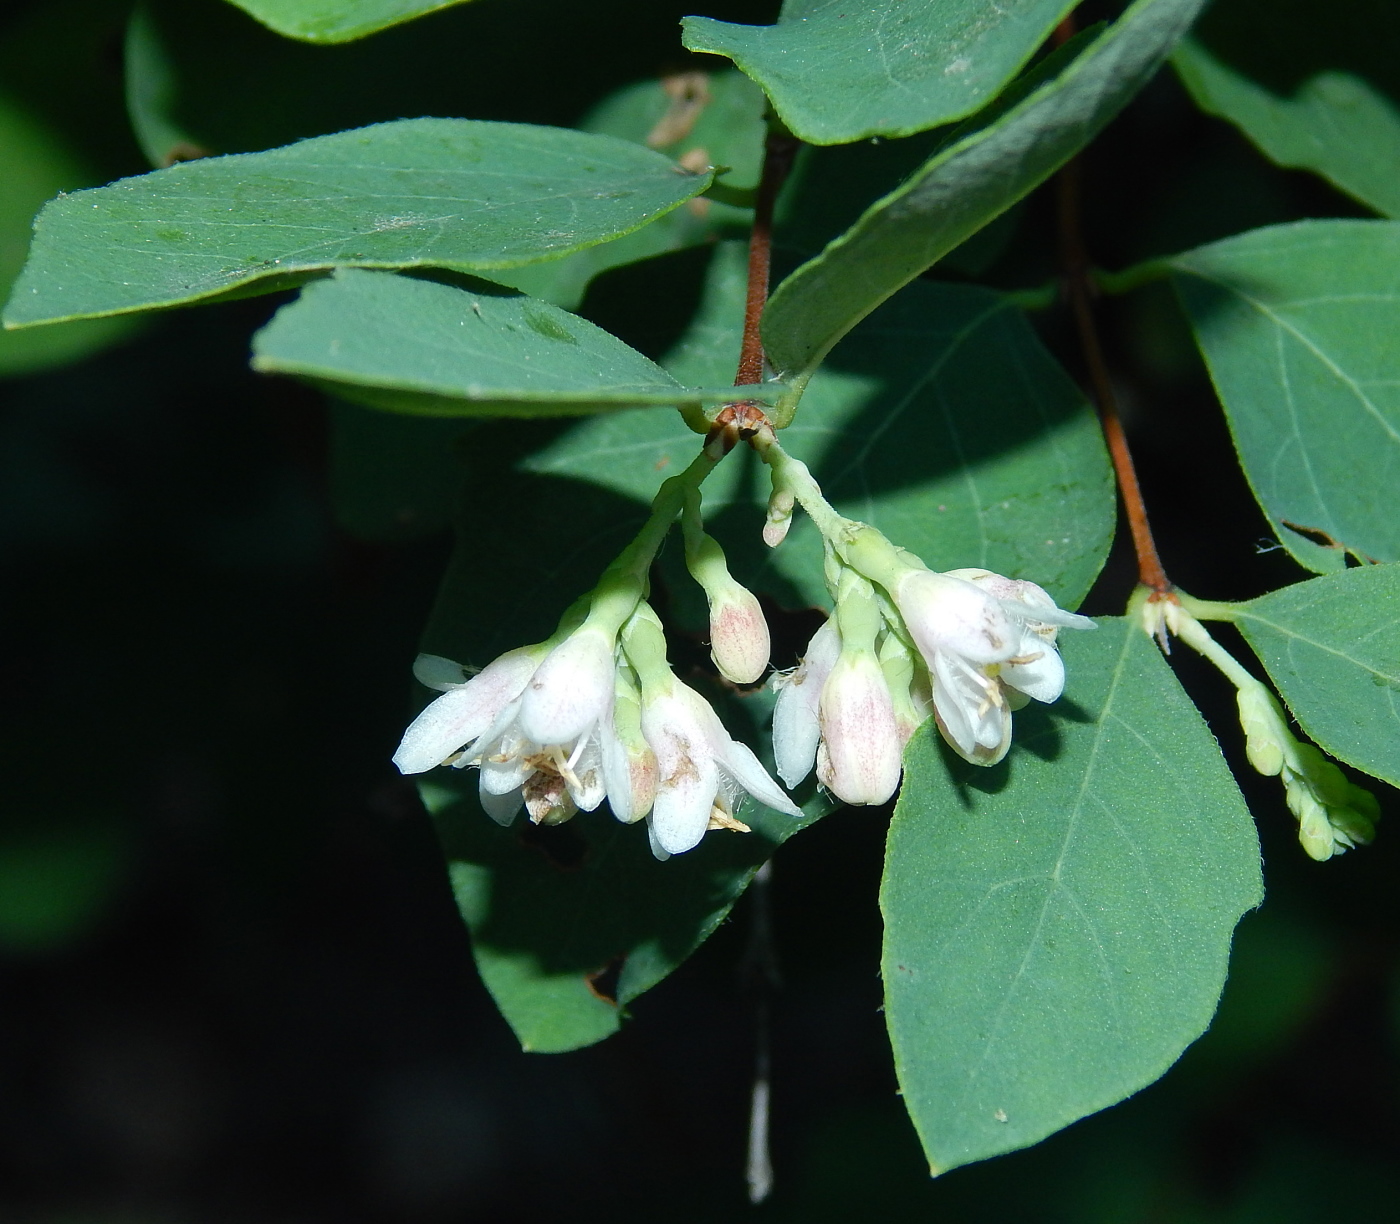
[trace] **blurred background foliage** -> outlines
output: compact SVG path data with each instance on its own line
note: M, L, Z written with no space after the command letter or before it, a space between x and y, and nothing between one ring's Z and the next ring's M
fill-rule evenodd
M3 550L5 736L0 810L0 1214L34 1221L727 1220L747 1212L742 1174L754 1027L739 968L750 935L746 906L673 978L634 1004L635 1019L601 1046L562 1056L521 1054L475 975L429 820L387 762L406 711L408 666L450 546L446 526L471 432L454 423L379 417L249 373L247 339L284 298L0 336L0 550ZM1384 829L1377 846L1319 866L1298 851L1277 786L1239 775L1261 824L1269 899L1240 929L1229 986L1217 1024L1161 1083L1035 1148L930 1181L897 1097L881 1015L876 899L886 813L839 812L783 849L772 898L783 984L774 1013L774 1197L755 1213L805 1223L857 1219L1033 1222L1287 1223L1385 1217L1398 1195L1396 845ZM374 37L335 48L284 41L220 0L156 0L143 52L170 71L144 96L172 132L211 153L253 150L383 119L431 114L574 125L627 85L701 65L679 48L677 0L478 0ZM1165 288L1101 306L1113 363L1168 570L1190 591L1242 599L1303 577L1267 532L1183 323ZM1246 229L1301 217L1368 215L1312 175L1269 163L1233 128L1194 109L1168 70L1101 137L1086 159L1087 236L1098 264L1118 268ZM129 0L12 0L0 14L0 284L22 263L30 216L57 192L148 169L126 110ZM1053 200L1037 194L932 275L1042 284L1055 270ZM1172 660L1236 762L1243 756L1224 682L1184 651ZM1204 31L1214 52L1257 54L1239 32L1251 0L1220 0ZM1134 577L1120 546L1085 609L1120 612ZM860 176L870 146L827 151L805 172ZM777 0L710 0L711 17L766 23ZM1312 33L1329 29L1330 6L1292 0L1278 17ZM1396 50L1342 66L1392 88ZM1066 318L1040 317L1056 353L1079 372ZM510 549L511 507L479 530L488 547ZM617 323L606 277L581 307ZM1310 36L1309 72L1326 63L1331 43Z

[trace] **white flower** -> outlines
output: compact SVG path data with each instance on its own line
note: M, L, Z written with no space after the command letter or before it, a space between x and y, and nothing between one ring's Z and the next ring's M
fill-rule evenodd
M652 849L662 859L694 848L710 827L746 828L733 819L734 803L742 789L767 806L796 818L802 812L772 780L749 748L731 738L707 700L671 675L667 684L645 686L640 722L645 738L655 755L657 767L656 793L649 826Z
M836 621L832 616L815 633L800 664L794 671L773 676L771 686L777 693L773 719L773 747L777 773L789 787L796 787L813 769L821 736L820 713L820 697L827 678L840 653L841 643Z
M1033 583L1009 579L984 570L964 570L939 573L921 569L906 570L892 593L902 617L932 676L935 715L945 739L961 756L973 763L991 766L1004 757L1011 738L1011 711L1029 698L1044 702L1056 701L1064 686L1064 668L1054 641L1059 627L1094 628L1090 619L1059 610L1049 595Z

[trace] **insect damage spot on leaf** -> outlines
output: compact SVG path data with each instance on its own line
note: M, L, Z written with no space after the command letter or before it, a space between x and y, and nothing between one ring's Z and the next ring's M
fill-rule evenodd
M602 968L585 975L585 981L591 993L596 997L612 1005L617 1006L617 990L626 957L621 954L609 960Z
M578 340L557 321L541 312L527 307L523 313L524 320L529 327L538 334L546 338L574 345L578 344Z

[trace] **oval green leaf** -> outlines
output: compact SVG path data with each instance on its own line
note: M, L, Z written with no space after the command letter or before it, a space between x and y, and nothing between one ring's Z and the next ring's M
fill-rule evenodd
M1257 230L1173 258L1169 266L1227 416L1238 453L1254 493L1289 551L1304 565L1320 573L1342 569L1347 549L1373 561L1400 561L1400 515L1395 512L1395 473L1400 470L1400 381L1397 377L1395 336L1400 333L1400 223L1379 221L1308 221Z
M471 271L517 266L564 255L630 233L708 188L711 175L688 173L657 152L612 137L531 125L447 119L417 119L378 124L268 151L197 160L54 200L39 214L32 253L5 311L8 327L185 304L235 292L266 292L339 265L390 268L435 267Z
M1088 142L1147 82L1198 12L1204 0L1137 0L1112 27L1087 44L1072 44L1043 63L1003 99L950 136L948 144L896 190L871 206L852 228L783 282L764 314L763 334L771 362L800 385L841 337L875 307L1035 187Z
M1380 565L1356 568L1290 586L1235 607L1232 619L1255 651L1302 729L1332 756L1400 787L1400 565Z
M906 752L906 778L891 826L880 902L887 923L883 963L888 1023L903 1097L935 1174L1030 1144L1139 1090L1163 1074L1210 1022L1224 983L1233 927L1263 895L1255 827L1210 732L1150 640L1125 620L1102 620L1097 633L1063 635L1069 684L1059 704L1019 712L1012 755L990 771L951 758L928 727Z
M994 96L1026 62L1073 4L1064 0L889 0L851 5L843 0L787 0L778 22L771 26L749 26L692 16L683 21L683 41L690 50L725 55L763 87L786 126L802 140L819 145L847 143L875 136L905 136L966 117Z

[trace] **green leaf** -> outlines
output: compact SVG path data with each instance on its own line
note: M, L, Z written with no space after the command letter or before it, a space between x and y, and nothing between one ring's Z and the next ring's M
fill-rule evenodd
M466 288L385 272L342 268L332 278L311 284L254 337L252 366L261 372L303 376L349 400L390 411L432 416L550 416L586 414L625 407L695 404L735 397L733 386L703 392L685 388L654 363L591 323L542 301L483 281ZM777 394L757 387L753 394Z
M1209 730L1150 641L1129 622L1111 618L1091 634L1063 634L1069 686L1060 702L1019 712L1012 756L986 771L941 752L931 727L914 740L906 754L906 778L891 827L880 903L887 924L882 964L887 1018L903 1095L934 1173L1033 1144L1079 1118L1113 1104L1157 1079L1208 1025L1224 983L1232 928L1262 896L1258 843L1248 812Z
M541 1052L568 1050L600 1040L619 1028L626 1004L665 977L717 927L758 868L781 842L831 807L808 787L807 819L800 822L749 803L739 813L753 833L711 832L697 849L661 864L652 857L644 827L621 825L605 810L579 816L562 828L538 830L523 821L503 830L478 808L476 773L441 768L424 777L420 791L436 817L459 905L472 934L474 953L484 981L525 1049ZM583 481L512 470L520 457L546 437L537 424L505 427L480 425L466 439L470 465L459 542L425 635L423 650L482 665L501 651L546 637L569 603L596 581L604 566L627 544L645 516L644 505ZM701 690L720 708L732 730L765 754L757 731L771 714L770 694L736 698L700 681ZM615 976L614 1003L598 996Z
M1271 159L1282 166L1316 172L1347 193L1385 215L1400 218L1400 183L1392 167L1400 163L1400 108L1362 78L1345 72L1321 72L1306 80L1290 97L1280 97L1210 55L1202 46L1188 39L1174 52L1173 65L1200 108L1233 122Z
M1074 43L1043 62L1012 94L950 136L947 145L900 187L870 207L847 233L833 241L822 254L801 267L777 289L764 315L763 334L774 367L796 376L799 386L837 341L871 310L1040 183L1092 138L1149 79L1198 11L1203 0L1137 0L1115 24L1073 56Z
M90 180L84 168L56 135L44 128L18 106L0 94L0 296L5 295L23 265L35 214L46 199ZM25 374L75 361L110 345L131 332L130 320L72 323L34 333L0 333L0 377Z
M1294 558L1317 572L1336 571L1344 566L1344 549L1382 562L1400 560L1400 516L1394 512L1394 473L1400 469L1400 388L1395 369L1395 337L1400 326L1400 223L1373 221L1308 221L1253 231L1173 258L1169 265L1229 421L1237 450L1254 493Z
M921 282L909 286L851 334L812 381L794 424L781 434L784 445L811 466L831 500L845 513L875 525L937 569L977 566L1039 582L1070 607L1080 602L1103 564L1115 524L1114 482L1096 419L1082 395L1047 353L1019 311L997 294L971 287ZM681 469L696 449L696 438L666 414L624 413L586 423L525 461L532 471L590 480L637 499L650 498L660 474ZM819 535L800 513L786 542L769 553L757 539L767 498L766 476L746 454L721 466L703 488L706 512L736 523L736 572L790 607L826 603ZM691 332L662 361L684 381L713 381L737 358L744 286L742 247L720 248L706 298Z
M465 0L229 0L235 5L278 33L288 37L316 43L342 43L361 38L387 28L460 3Z
M1304 732L1332 755L1394 785L1400 785L1400 565L1381 565L1356 568L1290 586L1235 607L1233 619L1262 662Z
M692 16L683 21L683 41L690 50L725 55L763 87L786 126L802 140L819 145L847 143L873 136L904 136L960 119L979 109L1016 74L1073 4L1062 0L894 0L852 5L840 0L787 0L778 23L771 26L747 26Z
M449 119L416 119L373 125L264 152L192 161L50 202L38 218L34 248L6 310L7 327L190 303L232 292L267 292L337 266L437 267L466 271L511 267L556 257L632 232L706 189L711 176L686 173L658 153L613 138L539 126Z

